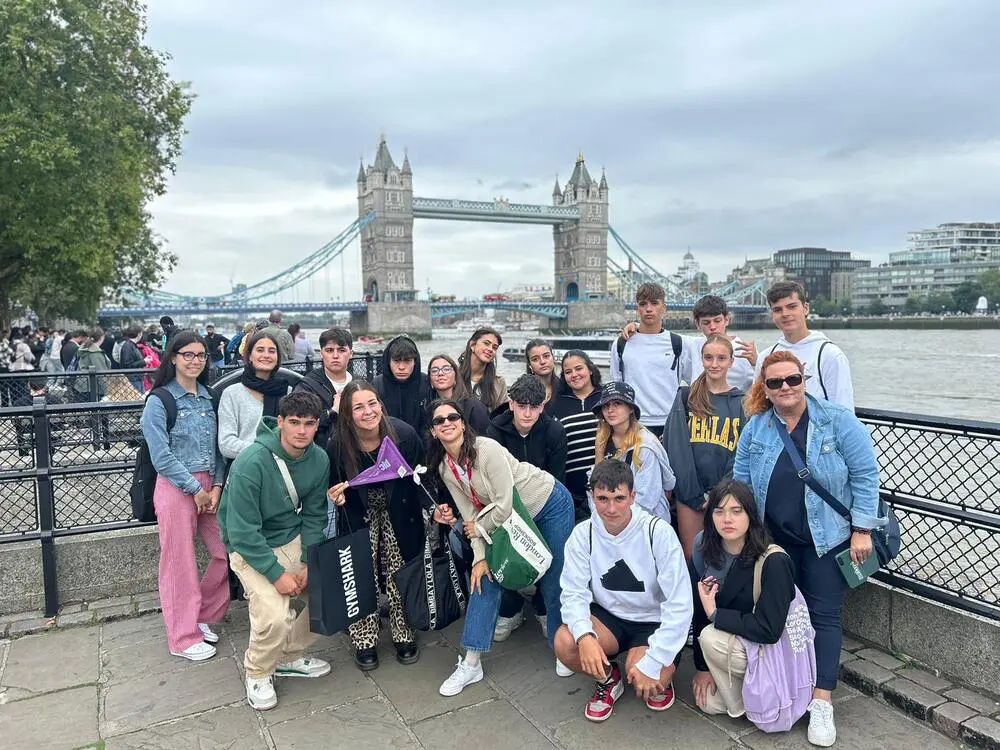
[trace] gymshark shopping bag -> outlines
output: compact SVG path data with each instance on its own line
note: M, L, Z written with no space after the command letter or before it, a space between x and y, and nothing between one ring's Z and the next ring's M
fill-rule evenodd
M322 635L331 635L345 631L348 627L376 611L378 606L371 542L368 528L361 528L310 546L307 551L308 579L308 600L311 631Z
M486 559L494 578L503 588L516 591L536 583L552 564L552 554L534 521L525 509L515 487L512 494L512 511L505 522L489 534L483 529L480 522L497 507L495 502L487 505L476 515L477 529L487 544Z

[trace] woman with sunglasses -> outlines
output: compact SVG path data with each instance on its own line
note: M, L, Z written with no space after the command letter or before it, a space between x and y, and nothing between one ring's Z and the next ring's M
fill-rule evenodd
M873 552L871 531L885 523L878 518L879 470L870 433L849 409L829 401L818 400L806 393L804 364L791 352L781 350L768 354L744 405L748 420L737 446L733 478L751 484L758 509L773 539L791 558L795 579L807 603L815 635L817 681L810 707L809 742L819 746L831 746L836 738L831 697L837 681L842 634L841 618L846 585L834 557L847 548L854 563L863 563ZM807 467L813 479L851 512L849 523L802 480L796 468L797 461ZM786 433L799 456L792 458L779 431Z
M215 655L219 637L209 626L222 620L229 605L228 558L216 517L222 491L223 460L216 443L216 419L208 387L208 350L202 337L186 329L173 336L156 372L139 422L157 477L153 496L161 550L159 564L159 592L170 654L193 661L205 660ZM200 536L212 559L200 580L194 537Z
M556 372L555 362L551 345L543 339L530 339L525 346L526 366L527 373L537 376L545 386L546 390L545 403L549 403L559 391L560 380Z
M439 692L445 696L456 696L467 686L484 679L480 655L489 651L494 638L503 588L494 580L485 557L486 543L479 530L491 534L508 519L512 511L513 491L517 491L526 511L534 520L552 555L551 565L537 583L546 605L549 648L561 623L560 589L559 580L563 565L563 550L574 523L573 501L569 491L550 474L526 462L518 461L496 441L476 435L463 418L460 405L455 400L440 400L432 404L432 441L428 456L429 468L436 471L453 498L463 522L463 530L471 542L474 555L469 598L461 644L466 653L451 676L441 685ZM451 525L454 519L450 505L440 504L433 515L436 522ZM495 509L477 522L479 510L494 503Z
M430 359L427 374L430 381L434 399L453 399L462 405L462 413L466 420L478 434L484 434L489 427L490 421L489 413L483 403L470 395L463 381L458 377L459 367L455 361L447 354L438 354Z
M497 331L489 327L481 327L474 331L458 361L459 367L459 377L470 394L481 401L490 413L506 399L506 386L504 378L496 373L496 359L502 339Z

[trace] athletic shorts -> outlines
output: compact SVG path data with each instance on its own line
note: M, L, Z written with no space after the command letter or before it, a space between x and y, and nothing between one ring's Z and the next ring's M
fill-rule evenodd
M611 633L615 638L619 647L619 653L623 653L633 648L648 646L650 637L660 626L660 622L634 622L621 619L612 614L596 603L590 603L591 615L601 622Z

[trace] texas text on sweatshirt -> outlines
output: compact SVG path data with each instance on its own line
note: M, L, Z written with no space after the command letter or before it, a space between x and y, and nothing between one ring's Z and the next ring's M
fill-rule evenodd
M827 400L853 410L854 406L854 397L849 362L843 351L822 332L810 332L805 338L792 345L782 336L777 343L760 351L756 370L758 374L765 358L774 351L784 350L791 351L805 366L805 373L811 376L806 382L806 389L809 394L818 399Z
M658 680L662 668L671 664L685 644L693 612L692 589L682 550L675 534L667 522L657 518L651 545L649 525L654 518L633 504L631 522L617 535L612 537L597 514L575 526L565 547L565 560L560 580L562 617L576 640L593 630L590 608L592 601L613 615L628 622L661 624L649 639L648 652L636 665L648 677Z
M620 451L615 452L610 455L627 463L633 472L636 497L636 505L657 517L670 521L670 510L665 494L674 489L676 479L665 449L653 433L643 428L642 433L642 443L636 451L631 453ZM610 439L607 447L613 449Z
M731 476L740 432L745 421L742 404L744 394L735 387L726 393L710 394L714 413L706 418L689 413L684 403L690 391L686 387L679 391L664 430L664 441L669 459L676 475L674 494L675 499L696 510L700 510L705 500L704 495L723 478Z

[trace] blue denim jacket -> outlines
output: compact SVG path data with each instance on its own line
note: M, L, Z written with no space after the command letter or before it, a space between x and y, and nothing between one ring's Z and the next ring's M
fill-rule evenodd
M212 474L214 483L221 484L224 470L223 459L218 450L216 416L213 410L211 395L203 385L198 384L198 396L188 393L175 379L164 386L175 397L177 408L177 420L168 436L166 429L166 411L160 398L147 398L140 420L143 435L147 443L153 465L157 472L185 493L193 495L203 488L193 474L206 471Z
M808 523L817 553L820 557L850 537L850 526L872 530L885 524L878 517L879 489L879 469L870 432L849 409L828 401L820 401L807 394L809 421L807 436L806 463L815 479L851 511L852 525L809 488L805 488L805 501ZM749 419L740 437L735 458L733 477L751 485L762 518L772 470L784 447L777 429L786 429L782 419L770 409Z

